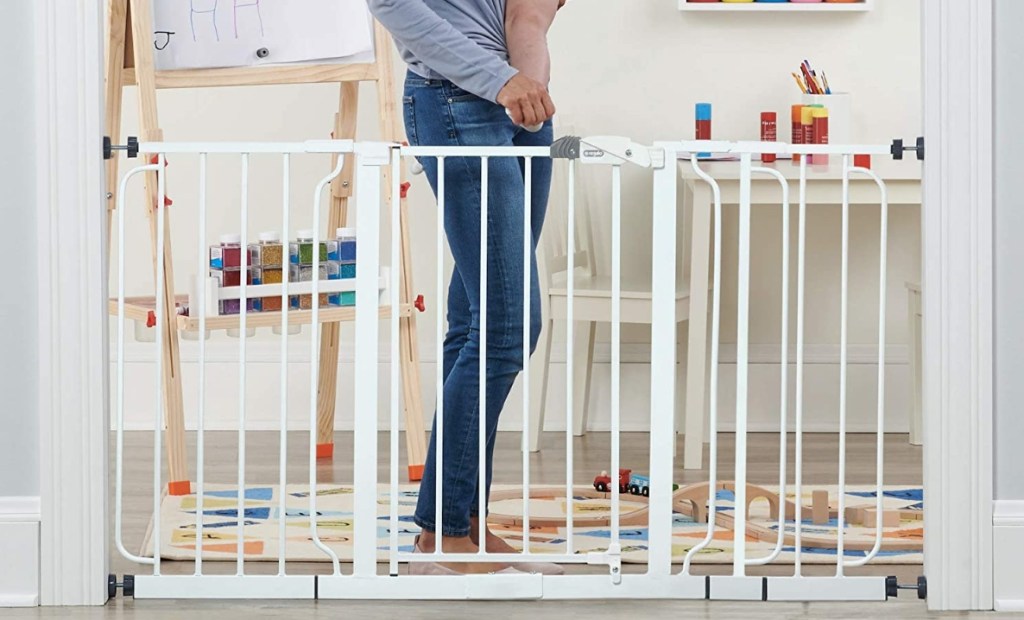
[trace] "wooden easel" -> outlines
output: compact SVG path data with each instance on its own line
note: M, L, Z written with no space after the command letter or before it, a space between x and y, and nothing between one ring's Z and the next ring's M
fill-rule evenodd
M198 87L316 83L340 83L340 101L332 135L338 139L354 139L358 109L359 82L371 81L377 86L381 139L398 142L404 139L395 100L390 35L375 22L375 62L361 64L272 66L164 71L154 70L151 0L108 0L109 20L106 73L106 129L114 144L119 141L124 86L138 85L140 142L163 141L157 114L156 89ZM406 201L401 200L401 235L400 348L409 479L420 480L426 455L416 324L412 303L411 263ZM195 319L179 317L166 321L162 333L164 350L163 379L170 495L184 495L190 492L184 433L184 418L178 337L179 329L198 330ZM324 325L321 337L318 393L317 458L332 458L340 322L355 320L351 308L321 309L320 318ZM164 243L163 300L131 303L125 317L143 320L156 303L163 303L165 317L176 317L170 225L166 225ZM327 231L332 231L347 221L348 200L352 194L354 163L347 162L340 176L332 183ZM145 182L155 274L157 243L156 213L157 189L155 173L147 173ZM112 221L118 177L117 157L108 161L108 223ZM248 326L280 324L280 315L250 315ZM237 319L220 317L207 321L207 329L225 329L237 324ZM310 323L308 313L297 311L289 312L291 324ZM385 198L390 201L391 184L384 178ZM381 317L391 316L384 308Z

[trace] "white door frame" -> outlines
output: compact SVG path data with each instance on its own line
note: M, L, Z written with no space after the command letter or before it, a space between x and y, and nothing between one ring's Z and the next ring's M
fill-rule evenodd
M924 482L927 517L925 521L925 572L929 580L929 608L992 610L993 398L993 129L993 0L922 0L922 41L924 124L927 148L923 192L923 349Z
M103 131L103 9L101 1L34 0L37 121L37 215L38 253L40 469L41 520L40 527L40 599L42 605L98 605L106 602L107 546L108 340L107 334L106 207L100 136Z
M925 472L929 518L926 522L926 566L933 609L992 609L992 253L992 0L922 0L925 130L929 146L925 174L923 228ZM107 411L106 216L99 139L103 131L103 1L35 0L38 111L38 175L40 347L41 519L41 600L44 605L95 605L104 603L107 562ZM57 242L66 250L56 255L49 248Z

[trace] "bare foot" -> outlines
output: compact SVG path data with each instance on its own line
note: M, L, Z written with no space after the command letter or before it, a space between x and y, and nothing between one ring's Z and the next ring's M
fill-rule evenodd
M492 532L488 527L486 531L486 551L490 553L521 553L521 550L515 548L510 545L503 539ZM477 518L471 518L471 532L469 536L470 540L479 547L479 522Z
M455 563L439 563L445 568L465 574L479 574L496 572L509 568L510 564L487 562L457 562ZM479 552L479 546L471 540L469 536L459 537L443 536L443 552L448 553L459 553L474 554ZM435 534L423 531L419 539L419 547L422 552L433 553L436 547L436 539Z

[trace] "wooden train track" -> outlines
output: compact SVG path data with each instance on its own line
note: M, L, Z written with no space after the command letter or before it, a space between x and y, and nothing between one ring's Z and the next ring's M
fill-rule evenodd
M700 483L681 487L673 493L672 503L673 511L689 516L699 523L706 523L708 519L709 483ZM755 500L764 499L768 502L771 518L777 521L780 508L785 508L787 521L795 519L796 504L763 487L747 484L747 509ZM620 524L624 526L647 526L649 517L648 497L623 493L620 497L644 506L620 514ZM889 551L923 551L923 539L919 537L887 538L883 536L882 549ZM823 536L814 533L815 526L809 524L801 534L801 546L808 548L835 548L836 540L834 536ZM573 527L609 527L611 520L609 513L595 514L574 514ZM774 542L778 540L778 530L747 521L747 535L761 541ZM505 515L492 510L488 516L488 523L514 527L523 525L523 517L519 515ZM530 528L565 527L567 519L563 517L530 516ZM547 500L565 498L565 488L546 487L531 490L530 499ZM518 489L493 489L490 498L492 503L522 499L524 494ZM732 511L715 510L715 525L732 532L736 526ZM574 488L573 493L576 498L610 500L612 494L589 488ZM874 540L857 540L846 537L843 548L850 551L870 551L874 546ZM902 520L922 520L924 511L903 509L897 511ZM858 511L871 510L873 507L847 507L847 522ZM795 546L795 534L786 531L783 542L785 546ZM723 482L715 486L717 490L735 491L735 483ZM805 506L801 508L801 515L810 518L813 509ZM838 510L829 507L829 518L838 518Z

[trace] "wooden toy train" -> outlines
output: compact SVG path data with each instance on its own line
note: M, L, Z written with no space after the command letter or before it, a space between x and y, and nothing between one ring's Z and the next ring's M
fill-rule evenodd
M644 476L639 474L633 474L631 469L619 468L619 493L627 493L639 496L648 497L650 481L648 476ZM607 471L602 471L593 481L594 489L600 492L610 492L612 481ZM672 484L673 492L679 489L677 484Z

